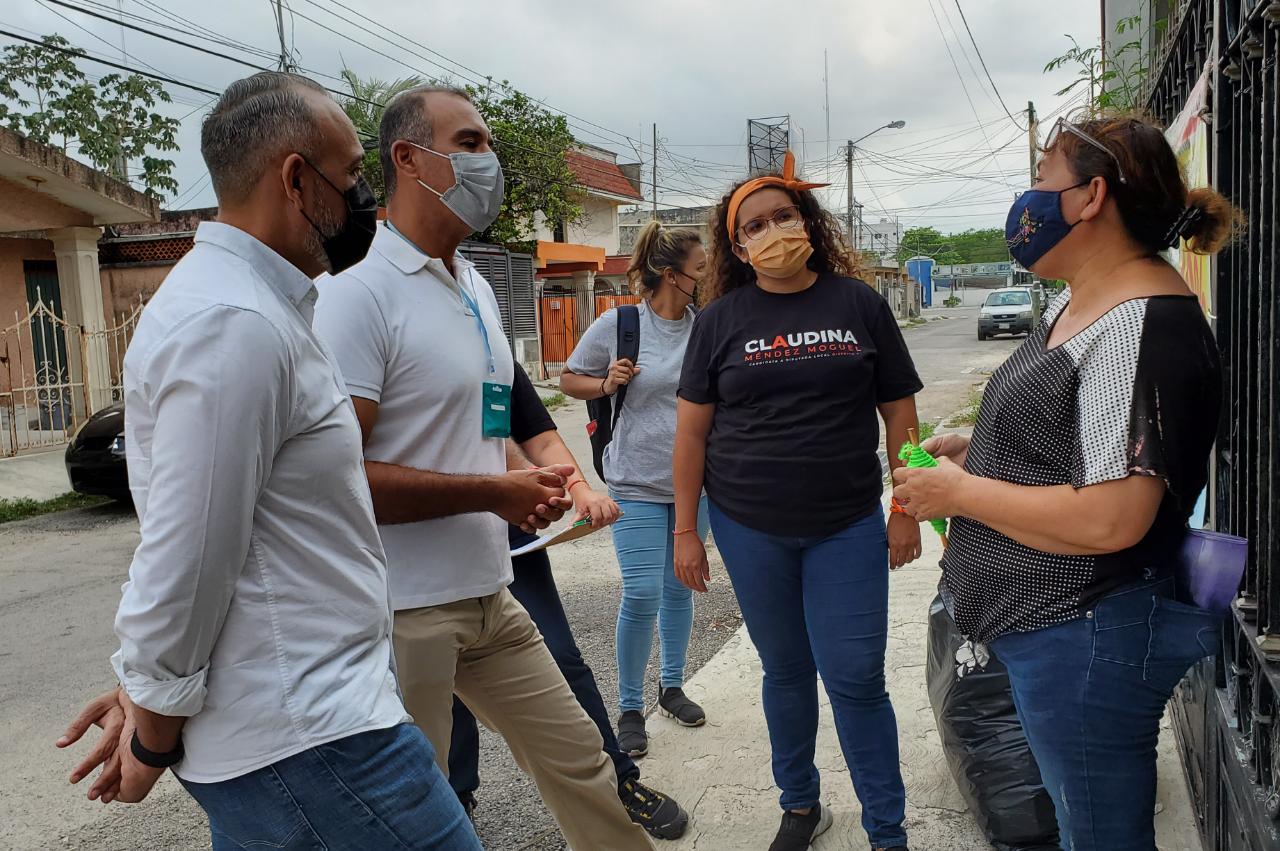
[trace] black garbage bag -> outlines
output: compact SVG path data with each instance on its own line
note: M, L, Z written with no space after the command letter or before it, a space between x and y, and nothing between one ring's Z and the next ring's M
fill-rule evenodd
M1040 774L1017 717L1006 668L994 656L986 660L985 668L972 669L971 664L963 676L959 675L957 654L969 658L973 647L967 645L939 596L930 607L927 671L927 686L938 730L953 778L980 828L998 851L1059 851L1058 832L1053 804L1041 781Z

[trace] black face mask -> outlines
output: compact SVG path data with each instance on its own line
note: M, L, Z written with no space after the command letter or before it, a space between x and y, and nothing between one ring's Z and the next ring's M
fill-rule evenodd
M679 291L691 299L696 305L699 284L699 280L681 271L672 269L672 271L677 275L687 278L693 282L692 292L686 290L673 282L673 286Z
M336 234L328 237L303 210L303 215L316 231L322 241L322 248L330 264L332 274L338 274L364 259L373 241L376 231L378 205L373 191L363 176L359 177L354 185L344 192L337 187L317 168L304 158L305 162L332 188L343 197L347 210L345 223Z

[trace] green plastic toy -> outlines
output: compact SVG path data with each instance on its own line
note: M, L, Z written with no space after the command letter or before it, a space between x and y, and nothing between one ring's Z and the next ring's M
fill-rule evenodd
M933 468L938 466L937 460L920 446L917 432L913 428L909 432L909 442L903 445L899 454L899 459L905 461L908 468ZM949 522L945 519L936 519L929 522L941 538L944 548L948 546L947 534Z

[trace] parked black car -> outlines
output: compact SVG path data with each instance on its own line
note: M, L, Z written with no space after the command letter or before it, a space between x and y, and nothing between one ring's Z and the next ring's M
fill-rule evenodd
M128 501L130 497L125 452L124 421L124 404L118 403L94 413L77 433L66 450L65 461L69 479L73 489L80 494L103 495L121 501Z

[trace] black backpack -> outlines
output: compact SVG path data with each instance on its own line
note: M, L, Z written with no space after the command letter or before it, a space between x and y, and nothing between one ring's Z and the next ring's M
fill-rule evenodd
M612 440L628 389L628 385L620 385L614 397L604 396L586 402L589 419L587 428L592 448L594 467L600 478L604 481L603 462L603 453ZM637 305L622 305L617 308L617 360L628 359L634 364L639 355L639 313Z

